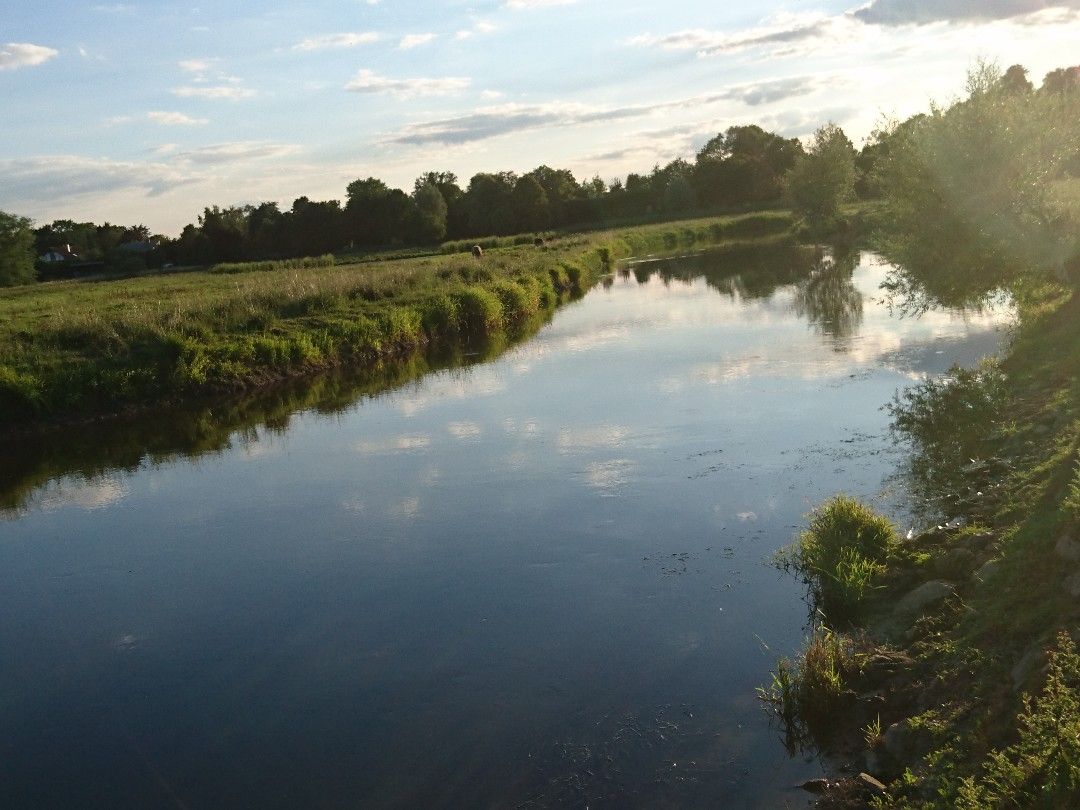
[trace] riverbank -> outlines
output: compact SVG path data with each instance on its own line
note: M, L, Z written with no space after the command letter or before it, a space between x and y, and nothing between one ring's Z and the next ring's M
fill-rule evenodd
M861 598L856 618L835 612L809 644L807 657L792 665L817 703L835 696L826 717L786 716L796 741L816 746L834 767L834 780L812 786L825 791L822 806L940 807L1073 806L1080 793L1080 661L1072 641L1080 629L1080 473L1077 462L1080 439L1080 297L1048 285L1019 293L1019 320L1006 355L973 371L917 386L892 405L895 429L912 445L911 482L927 516L937 516L930 529L899 539L894 550L880 556L881 573ZM821 590L822 572L804 571L812 587ZM779 688L770 694L783 707Z
M618 258L661 250L769 237L782 238L793 230L794 219L783 211L599 232L564 238L539 247L532 245L489 251L482 260L456 255L339 266L216 274L203 272L96 283L62 282L0 291L0 415L7 430L42 425L218 391L250 391L273 382L338 366L372 367L421 352L468 344L514 330L590 288Z

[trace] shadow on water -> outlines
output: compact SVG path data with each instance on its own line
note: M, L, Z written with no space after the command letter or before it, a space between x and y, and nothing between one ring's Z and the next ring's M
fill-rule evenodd
M286 382L247 396L230 395L163 407L150 414L108 419L60 431L51 431L0 440L0 513L17 513L31 504L36 493L56 479L72 475L88 481L115 472L133 472L143 466L219 454L257 440L259 430L284 435L297 412L336 414L355 408L359 402L403 387L431 373L467 368L492 361L532 336L550 322L556 310L550 310L508 335L498 335L481 345L457 346L441 353L419 354L363 371L342 371ZM697 253L632 262L619 273L632 276L642 285L657 277L666 285L692 284L699 279L728 300L768 300L781 288L794 287L796 312L839 351L858 330L862 319L862 297L851 282L859 254L782 241L767 243L738 243ZM614 277L606 276L600 286L610 288Z

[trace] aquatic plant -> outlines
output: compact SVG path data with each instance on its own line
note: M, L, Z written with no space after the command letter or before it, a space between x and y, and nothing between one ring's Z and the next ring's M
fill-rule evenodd
M793 753L811 743L823 743L836 726L837 715L847 703L847 682L859 670L854 641L823 626L814 630L795 661L780 659L770 685L757 689L759 698L771 706L780 722L788 749Z

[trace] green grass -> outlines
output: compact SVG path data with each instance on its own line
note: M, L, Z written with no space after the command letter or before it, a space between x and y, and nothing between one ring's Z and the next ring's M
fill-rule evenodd
M959 581L963 609L935 615L911 646L923 684L938 684L937 712L941 726L925 759L909 763L911 771L893 785L881 807L1074 807L1080 792L1080 660L1070 639L1076 634L1076 601L1066 584L1080 569L1054 550L1059 537L1080 533L1080 296L1052 285L1018 290L1019 321L1006 356L974 373L955 373L950 380L925 384L900 403L899 427L914 441L916 482L921 476L921 493L940 514L954 514L957 492L981 491L964 512L972 521L990 528L993 537L986 555L999 561L999 570L989 582ZM1036 666L1015 691L1011 672L1027 653L1056 646L1048 671ZM966 538L964 532L936 540L945 548Z
M789 753L794 754L810 745L823 745L839 729L838 718L849 704L847 683L859 670L859 656L851 640L822 626L813 632L795 661L784 659L779 661L770 686L758 690L759 698L772 706L781 726Z
M811 513L808 529L802 533L794 547L783 552L782 560L797 569L810 583L815 606L829 621L836 623L850 622L860 618L869 597L887 568L887 564L899 549L899 539L892 523L857 500L842 495L835 497Z
M232 274L250 272L269 272L285 270L301 270L322 267L333 267L336 263L335 258L331 253L322 256L283 260L235 263L220 263L212 266L209 272L223 274Z
M59 282L0 291L0 413L6 426L112 410L129 404L181 397L201 391L247 389L284 377L343 364L365 366L439 346L487 338L499 332L512 331L564 299L585 292L618 258L675 247L782 232L793 225L788 214L769 213L591 233L562 238L537 249L532 244L494 249L480 261L461 254L333 266L326 257L290 263L262 263L252 266L219 266L215 271L144 277L109 283Z

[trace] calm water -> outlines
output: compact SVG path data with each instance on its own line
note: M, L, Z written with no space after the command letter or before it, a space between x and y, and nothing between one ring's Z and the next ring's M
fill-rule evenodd
M153 427L79 428L61 441L27 450L33 461L9 475L0 528L0 807L43 807L680 806L774 807L806 805L795 785L821 772L813 758L788 759L754 694L777 659L800 645L807 610L800 587L766 563L816 502L841 489L900 509L883 405L909 381L995 350L1003 317L894 319L876 298L886 267L869 254L831 268L808 251L772 251L758 255L708 255L637 264L563 310L537 336L490 362L427 375L413 384L370 396L339 388L292 416L239 416L226 408L157 431L183 433L173 447L157 447ZM238 423L217 436L206 424L227 414Z

